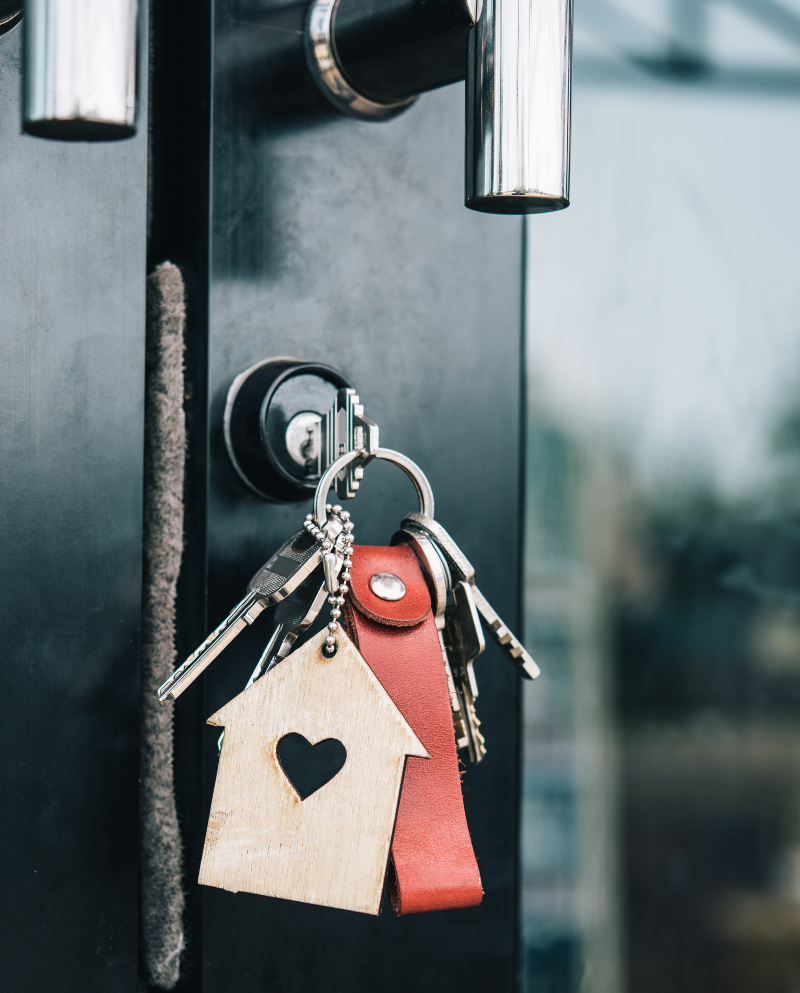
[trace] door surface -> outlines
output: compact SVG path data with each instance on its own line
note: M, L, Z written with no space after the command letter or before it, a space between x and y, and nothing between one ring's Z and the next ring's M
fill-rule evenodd
M145 275L154 264L170 258L185 272L188 305L186 543L179 593L179 655L184 658L238 600L252 572L297 528L308 506L269 504L247 494L229 464L221 435L225 393L238 372L264 358L290 355L335 365L355 384L386 445L417 460L434 485L437 515L476 565L482 589L509 624L518 626L520 545L522 225L518 219L478 215L463 209L463 86L427 95L395 121L374 125L341 118L321 106L303 118L271 115L260 49L264 20L280 5L222 2L214 10L162 3L154 8L151 157L147 157L147 75L139 72L139 137L111 145L62 145L19 136L19 30L0 38L2 113L2 451L3 684L7 708L5 796L0 822L3 874L3 987L16 991L134 991L137 979L137 765ZM241 689L270 632L267 621L247 631L176 705L176 785L186 848L187 940L179 991L513 990L517 982L518 676L492 644L476 666L488 758L463 774L465 804L486 894L479 909L396 918L388 905L378 918L198 887L196 878L216 764L216 734L203 721ZM417 499L402 472L376 463L351 507L359 544L385 544Z
M183 605L186 652L237 602L251 574L299 525L309 506L268 504L246 493L228 462L221 433L225 396L234 376L261 359L287 355L333 364L350 378L381 431L381 443L415 459L432 480L438 516L475 564L485 593L512 625L517 622L519 597L522 221L479 215L463 208L464 93L460 84L422 98L392 123L371 124L342 118L322 108L309 117L277 119L269 114L269 87L281 81L263 70L257 47L275 7L222 3L216 6L214 29L211 196L208 290L208 462L195 461L195 472L208 480L207 497L197 496L196 543L206 534L208 562L208 620ZM440 990L512 990L517 972L518 676L492 644L476 667L489 756L463 776L465 803L486 893L481 908L397 919L387 904L378 918L204 888L191 905L189 947L202 946L202 969L190 963L185 988L247 991ZM178 703L181 808L189 839L189 887L193 885L217 763L215 732L200 723L242 688L269 635L269 625L250 628ZM350 505L359 544L385 544L417 499L403 474L385 463L368 467L360 494ZM197 788L189 759L202 744L205 757L205 787ZM184 248L186 268L203 275L204 257ZM185 237L175 224L175 244Z
M138 634L141 587L141 520L146 220L146 75L141 72L139 137L113 145L62 144L20 135L20 26L0 38L0 558L0 682L4 704L0 860L0 985L10 993L134 991L137 975Z

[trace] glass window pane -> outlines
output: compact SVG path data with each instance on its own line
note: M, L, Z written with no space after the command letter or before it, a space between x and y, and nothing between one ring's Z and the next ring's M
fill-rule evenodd
M575 14L572 205L565 213L528 218L527 336L528 394L526 529L526 637L543 675L525 688L525 759L522 842L525 993L789 993L800 988L800 234L800 1L704 3L699 0L579 0Z

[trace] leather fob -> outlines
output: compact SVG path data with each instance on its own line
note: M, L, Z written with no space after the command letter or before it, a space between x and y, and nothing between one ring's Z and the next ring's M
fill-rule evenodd
M348 596L343 619L360 652L429 753L430 759L408 757L398 809L387 888L397 915L474 906L482 901L482 886L464 810L446 674L427 585L418 560L410 547L400 545L391 547L355 546L351 571L352 598ZM373 594L369 586L370 577L381 572L393 573L405 583L407 593L398 601L385 601Z

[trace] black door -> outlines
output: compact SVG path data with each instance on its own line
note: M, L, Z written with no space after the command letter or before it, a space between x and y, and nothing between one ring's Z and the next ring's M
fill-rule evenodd
M438 517L476 565L484 592L512 626L519 618L522 269L522 221L471 213L462 206L464 118L462 84L425 96L395 121L375 125L344 119L323 108L299 118L270 112L263 23L278 5L224 1L211 10L186 3L156 4L152 25L151 156L147 157L147 74L140 72L138 138L110 145L61 145L18 135L18 30L0 39L3 97L3 440L3 675L9 720L4 768L8 785L0 826L5 875L2 936L5 988L12 990L134 991L137 979L137 762L145 275L165 258L181 266L187 286L187 409L189 433L184 564L179 589L179 656L186 656L237 601L254 569L297 527L308 507L267 503L247 493L228 461L221 430L225 395L236 374L260 359L285 355L333 364L355 384L385 443L417 460L434 485ZM198 887L196 878L216 764L216 736L204 719L241 689L270 631L256 624L176 704L176 785L186 852L186 941L179 990L512 990L517 978L518 676L491 644L476 668L489 756L462 778L467 812L486 893L479 909L396 918L388 907L376 918ZM404 513L416 507L412 487L394 467L373 465L352 508L361 544L387 543Z

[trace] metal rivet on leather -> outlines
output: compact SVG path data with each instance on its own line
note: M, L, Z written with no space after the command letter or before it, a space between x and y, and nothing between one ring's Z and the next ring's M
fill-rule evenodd
M378 597L387 601L397 601L403 598L406 593L406 586L400 578L391 573L384 572L373 575L369 582L370 590Z

